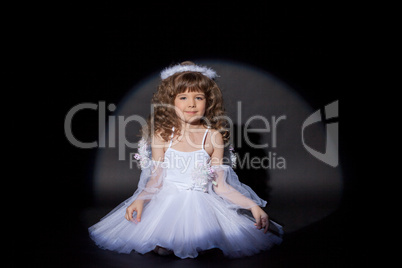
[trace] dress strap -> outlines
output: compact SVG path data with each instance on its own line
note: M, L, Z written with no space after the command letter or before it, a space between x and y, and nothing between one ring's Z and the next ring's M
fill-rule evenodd
M172 133L170 142L169 147L170 148L171 147L174 134L174 129L176 128L172 127Z
M205 132L203 137L202 144L202 149L204 149L204 145L205 139L207 135L209 128L210 127L208 127Z

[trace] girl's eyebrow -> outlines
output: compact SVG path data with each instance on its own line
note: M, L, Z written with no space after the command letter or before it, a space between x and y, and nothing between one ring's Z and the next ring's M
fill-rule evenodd
M177 96L183 95L187 95L190 93L181 93L177 94ZM197 95L201 95L205 96L205 94L201 92L196 94Z

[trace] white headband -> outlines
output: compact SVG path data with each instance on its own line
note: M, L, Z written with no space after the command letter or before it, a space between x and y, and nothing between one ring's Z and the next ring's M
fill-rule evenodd
M216 72L212 69L204 66L194 65L181 65L179 64L174 66L166 68L161 72L161 79L163 80L177 73L189 71L194 72L198 72L206 76L211 79L213 79L217 76Z

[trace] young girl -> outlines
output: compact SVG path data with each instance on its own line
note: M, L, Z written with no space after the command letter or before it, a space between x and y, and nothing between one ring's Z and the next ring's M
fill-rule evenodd
M252 255L280 243L282 239L268 231L269 224L274 225L282 235L282 227L269 220L267 214L260 208L266 206L266 201L260 199L252 189L239 182L237 175L229 165L224 165L224 148L229 134L225 127L224 110L221 90L214 81L216 74L214 70L188 62L165 69L161 74L162 81L152 100L154 112L143 129L143 137L140 142L139 154L135 156L140 162L142 171L138 187L133 196L118 206L96 224L89 228L91 238L102 248L117 251L121 253L129 253L133 250L143 254L153 250L163 256L172 253L181 258L196 258L199 252L218 247L227 257L239 257ZM255 220L241 212L245 209L250 211Z

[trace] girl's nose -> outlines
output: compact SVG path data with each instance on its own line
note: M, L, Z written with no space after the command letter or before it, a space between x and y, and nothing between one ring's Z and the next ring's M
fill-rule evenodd
M189 104L188 102L189 107L195 107L196 105L195 100L189 100Z

